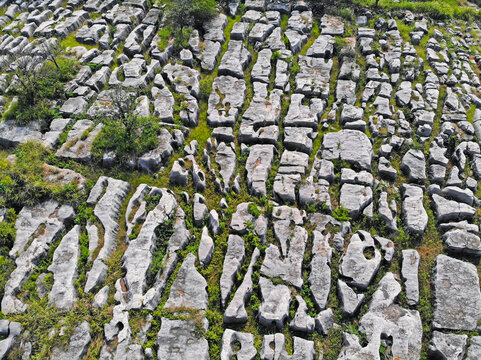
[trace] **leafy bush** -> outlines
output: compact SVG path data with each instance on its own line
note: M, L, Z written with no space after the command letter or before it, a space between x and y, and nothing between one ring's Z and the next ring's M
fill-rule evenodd
M35 66L19 61L20 65L11 75L15 75L16 80L15 85L9 92L18 97L18 103L12 110L11 114L7 114L10 118L15 118L19 124L25 124L34 120L43 120L42 126L46 129L52 119L59 115L54 105L54 101L65 98L64 84L73 78L79 67L78 62L74 60L65 58L59 58L54 61L46 61L41 65Z
M117 119L103 119L104 126L102 130L93 143L92 152L95 157L100 158L104 152L113 151L120 163L124 163L131 157L141 155L155 148L159 144L158 136L159 126L152 118L139 118L134 121L135 125L129 126Z
M112 105L112 111L105 117L97 119L105 125L94 141L92 148L92 152L95 157L101 158L104 152L113 151L116 156L116 160L122 164L132 157L141 155L155 148L159 142L158 136L160 132L160 125L152 118L142 118L138 117L136 111L138 94L131 92L129 93L120 88L116 88L111 91L109 99Z
M164 12L166 20L174 27L180 27L200 25L204 22L210 20L215 14L217 3L215 0L165 0L164 2L166 6Z
M172 35L172 27L168 26L161 28L158 32L158 33L160 39L157 45L161 51L165 50L169 44L173 36Z

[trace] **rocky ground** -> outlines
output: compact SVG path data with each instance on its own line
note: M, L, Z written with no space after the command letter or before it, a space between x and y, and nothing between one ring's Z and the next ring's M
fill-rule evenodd
M40 141L49 155L43 167L45 181L62 186L74 184L80 196L75 203L59 196L39 196L35 203L14 209L14 240L0 259L1 274L0 359L346 359L481 359L480 221L481 135L480 29L476 23L454 20L442 22L407 11L380 16L364 10L351 19L324 13L317 17L305 1L259 0L231 1L227 7L190 35L189 46L176 55L171 44L161 48L162 10L145 0L40 0L2 4L0 54L3 61L13 55L33 58L43 42L63 44L64 54L82 64L74 79L65 84L66 100L56 104L60 115L46 128L36 121L23 125L7 119L0 122L1 167L21 165L20 149ZM136 95L136 113L161 123L158 146L119 165L116 153L93 154L92 146L105 125L98 118L116 110L112 95L119 86ZM6 73L0 76L1 101L5 114L15 101L8 91L14 80ZM9 223L9 203L0 208L0 225Z

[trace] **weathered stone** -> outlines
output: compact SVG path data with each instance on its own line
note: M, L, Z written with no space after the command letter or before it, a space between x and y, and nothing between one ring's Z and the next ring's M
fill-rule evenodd
M48 200L40 203L32 207L25 207L21 210L15 223L16 231L15 239L14 243L9 252L10 257L15 260L16 267L10 274L4 288L4 294L1 305L3 313L8 314L12 313L23 312L27 309L27 305L17 298L17 294L20 292L22 284L26 281L38 265L46 256L49 248L52 243L60 237L65 229L65 222L71 222L75 217L75 213L72 207L68 205L59 205L55 200Z
M190 359L209 360L209 346L207 341L203 336L199 337L196 330L196 325L194 321L184 320L172 320L165 318L161 318L161 327L157 337L157 342L158 346L157 355L157 359ZM204 322L204 329L208 328Z
M284 322L287 318L289 313L289 308L291 297L289 288L284 285L274 285L268 278L260 277L259 282L261 297L261 303L258 315L259 321L262 325L270 328L274 326L281 330L284 326Z
M99 291L95 296L93 301L93 305L94 307L99 309L103 308L104 305L107 304L109 293L110 289L109 286L104 286L103 288L99 290Z
M418 234L423 234L426 229L428 221L428 216L426 211L423 205L423 190L421 187L413 185L403 184L401 188L401 192L403 196L402 212L407 229L412 232Z
M237 206L236 212L232 216L230 227L232 233L236 234L243 235L247 234L250 230L248 224L252 224L254 233L257 236L262 240L265 239L266 234L267 230L267 221L266 217L262 214L256 217L249 212L249 203L242 203Z
M87 120L78 120L68 134L67 140L57 152L56 155L61 158L71 159L84 162L90 162L92 158L91 149L92 149L92 145L96 137L100 132L104 125L99 124L94 127L94 122ZM84 140L83 136L85 132L90 129L87 136Z
M0 320L0 332L2 339L0 342L0 358L7 358L10 352L14 347L21 332L22 327L20 323L16 322L11 322L7 320Z
M202 227L203 224L206 217L208 213L208 209L206 205L205 204L205 198L201 195L196 193L194 196L193 203L193 209L194 225L197 227Z
M342 310L346 315L351 316L355 314L358 310L364 299L365 295L363 294L358 294L342 280L338 280L338 294L341 300L342 304Z
M229 235L227 246L227 250L225 255L223 269L220 281L221 301L224 308L226 307L228 298L229 298L236 277L244 261L245 255L245 247L244 240L240 236L234 235Z
M434 293L434 297L433 328L438 329L461 330L471 331L475 329L481 317L481 293L479 285L479 280L476 267L472 264L449 257L445 255L438 255L436 259L436 264L433 275Z
M261 360L289 359L290 360L314 360L316 356L316 353L314 349L314 342L299 337L293 336L293 354L291 355L287 352L285 344L285 336L281 333L272 334L264 335L260 355Z
M329 98L329 83L330 75L333 63L331 59L326 62L323 58L317 58L300 55L298 61L300 68L295 80L295 85L296 91L306 95L316 96L325 99Z
M221 175L223 183L223 189L226 193L230 189L230 185L235 173L236 169L236 153L232 143L225 144L227 143L221 142L217 148L215 159L216 163L218 164L220 169L219 174Z
M162 73L166 79L170 84L175 92L193 96L194 98L198 99L200 94L200 75L198 71L182 65L176 64L168 64L163 68Z
M448 200L434 193L432 197L436 213L436 217L439 222L466 220L464 219L470 220L476 213L476 209L466 204L457 202L452 200Z
M378 350L382 335L389 333L392 338L392 342L391 353L393 358L410 359L414 360L420 357L422 342L422 325L420 316L418 311L405 309L393 303L401 291L401 287L394 277L394 273L387 273L380 282L378 288L374 294L368 312L361 318L360 323L359 330L366 333L369 345L374 344Z
M350 216L356 220L361 214L365 214L365 211L370 211L368 207L372 204L373 198L372 190L370 186L359 185L346 183L341 186L340 203L342 206L350 211ZM373 215L368 213L371 217Z
M219 75L229 75L241 79L244 77L244 71L251 59L251 55L250 53L242 42L238 40L230 40L228 46L228 48L222 59L220 64L218 70Z
M274 25L261 23L259 22L254 25L249 34L249 42L253 43L254 44L258 42L264 42L269 35L271 34L275 27Z
M467 335L453 334L445 334L438 331L434 331L429 345L428 352L432 358L441 359L462 360L464 356L466 348L468 337Z
M261 273L274 278L278 277L298 288L301 288L303 283L302 276L302 261L307 241L308 235L305 229L299 226L295 226L291 231L286 231L285 227L286 223L280 222L275 225L275 235L281 245L281 250L275 245L271 244L266 250L266 255L261 268ZM286 243L290 244L287 250Z
M256 81L263 82L268 84L270 83L271 63L272 51L269 49L264 49L259 51L257 61L252 69L251 74L251 80Z
M408 180L411 182L420 183L424 183L426 179L425 166L426 166L423 152L420 150L416 150L410 149L404 156L402 160L401 166L401 170L405 172L408 176Z
M479 336L472 336L470 340L471 343L468 349L467 353L466 360L475 360L480 358L481 354L481 337Z
M464 230L455 229L448 232L443 235L443 239L446 246L450 251L461 253L475 255L481 255L481 239L476 235L471 233Z
M74 97L70 98L64 103L60 109L60 111L63 115L67 117L70 116L76 116L81 115L86 111L88 104L88 102L82 97Z
M214 236L219 235L220 231L220 225L219 216L216 210L214 210L214 209L210 211L206 222L209 229L210 233L214 235Z
M271 145L253 145L250 149L248 158L245 166L247 173L247 182L250 193L256 196L260 196L261 197L266 195L266 183L274 157L275 146Z
M419 301L419 290L418 275L418 271L420 260L420 256L416 250L403 250L402 253L403 258L401 271L402 277L405 281L405 285L406 297L409 305L416 305Z
M62 310L70 310L76 300L76 290L74 285L77 275L77 265L80 254L79 238L80 234L80 228L77 224L70 232L66 234L55 251L53 255L52 263L47 270L53 273L54 283L51 291L49 295L49 302L53 304L58 308Z
M208 104L207 119L209 125L214 127L223 126L233 127L237 119L238 113L244 103L246 88L245 81L236 78L232 76L219 76L213 81L212 90L213 90L209 96Z
M254 335L247 333L242 332L234 331L230 329L225 329L222 339L222 348L220 356L220 360L229 360L235 357L240 360L255 360L257 353L257 351L254 345ZM236 346L241 347L234 350Z
M371 142L365 134L356 130L342 130L337 132L328 133L324 136L322 146L322 158L328 160L340 159L349 163L363 170L371 171L371 162L373 154Z
M195 267L195 255L189 253L186 257L178 273L177 277L172 285L169 298L164 306L165 309L190 308L200 310L204 310L208 308L208 298L206 289L207 285L206 281L200 273L198 273Z
M370 234L364 231L358 230L352 237L345 253L340 260L339 273L344 276L351 285L366 289L374 277L378 270L381 262L381 254L375 247L374 240ZM365 253L368 249L372 249L374 253L373 257L369 258L366 257Z
M330 58L333 54L334 44L334 40L331 36L327 35L320 35L314 42L308 50L306 55L308 56L326 58Z
M237 290L232 300L229 304L224 313L224 323L243 323L247 322L248 318L246 308L246 304L250 297L252 293L253 289L253 284L252 280L253 268L260 256L260 252L258 248L255 248L252 255L248 270L245 275L242 283Z
M83 321L80 325L77 326L72 334L67 351L59 351L58 349L54 349L52 358L50 359L57 360L70 359L75 360L84 358L88 350L91 340L90 330L90 326L87 321Z
M344 23L342 19L342 18L326 14L322 17L320 26L321 26L321 35L342 36L344 33Z
M211 237L209 236L208 231L206 227L204 227L202 233L200 241L198 250L198 254L199 262L205 267L209 265L213 255L214 249L214 243Z

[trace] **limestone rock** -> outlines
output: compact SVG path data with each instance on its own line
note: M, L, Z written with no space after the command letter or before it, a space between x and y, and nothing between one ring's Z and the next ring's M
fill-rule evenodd
M438 255L436 259L436 264L433 275L434 291L434 308L433 327L437 329L462 330L470 331L475 329L481 317L481 294L478 276L475 265L443 255Z
M195 255L189 253L186 257L178 273L177 277L172 285L169 298L164 306L165 309L190 308L200 310L204 310L208 308L208 297L206 289L207 285L206 281L200 273L198 273L195 267Z

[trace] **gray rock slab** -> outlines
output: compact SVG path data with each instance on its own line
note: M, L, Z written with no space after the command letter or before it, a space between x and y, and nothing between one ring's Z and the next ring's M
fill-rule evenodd
M434 297L433 327L437 329L460 330L472 331L476 328L481 318L481 293L479 283L479 279L476 267L472 264L443 255L438 255L436 259L436 263L433 275Z
M186 257L178 273L177 277L172 285L169 298L164 306L165 309L188 308L199 310L204 310L208 308L208 297L206 289L207 283L203 276L195 269L195 255L189 253Z

